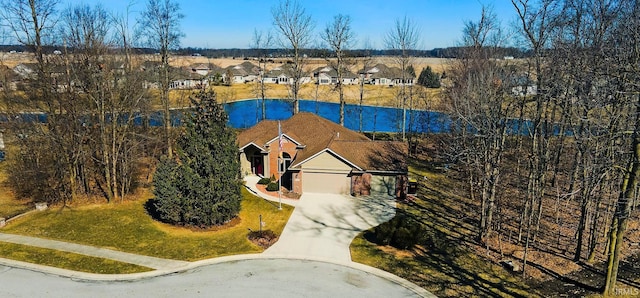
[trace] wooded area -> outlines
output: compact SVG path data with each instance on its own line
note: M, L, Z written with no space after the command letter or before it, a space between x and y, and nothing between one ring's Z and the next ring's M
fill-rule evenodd
M479 201L478 241L497 250L504 238L523 247L522 274L526 276L528 252L533 248L557 253L578 262L606 261L608 265L605 292L612 295L621 255L635 252L624 236L633 210L637 206L638 140L640 97L638 64L640 56L640 7L636 1L540 1L512 0L519 17L519 42L533 51L533 56L523 61L498 60L492 51L507 41L492 10L484 9L479 20L465 24L464 39L467 49L465 57L457 60L448 72L453 86L445 89L444 101L457 129L453 137L444 147L450 162L458 167L461 179L467 179L469 195Z

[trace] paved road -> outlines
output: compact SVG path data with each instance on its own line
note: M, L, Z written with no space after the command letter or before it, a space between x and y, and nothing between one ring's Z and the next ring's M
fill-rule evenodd
M416 293L387 279L359 270L339 265L313 261L272 259L257 259L230 262L200 267L180 273L152 278L129 281L96 281L76 280L23 269L0 266L0 297L185 297L402 297L420 297Z

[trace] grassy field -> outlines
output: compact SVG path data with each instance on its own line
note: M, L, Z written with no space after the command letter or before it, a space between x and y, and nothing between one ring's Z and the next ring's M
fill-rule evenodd
M399 87L364 85L363 105L366 105L394 107L399 105L398 97ZM257 91L257 83L248 83L244 84L234 84L230 86L214 86L212 87L216 92L219 102L231 102L244 99L259 98ZM333 86L323 85L320 86L315 84L310 83L302 85L299 95L299 99L310 100L316 100L324 102L339 102L339 93ZM422 109L437 109L442 105L440 89L430 89L419 86L413 86L414 97L413 108ZM189 96L195 94L196 90L171 90L170 95L171 107L187 107L190 105ZM266 90L267 98L290 98L288 87L284 85L274 84L266 84ZM359 104L360 93L360 87L356 85L345 85L344 94L346 103L351 104ZM156 108L161 108L158 96L154 96L155 100L153 103ZM417 93L424 91L424 96L418 96Z
M26 216L15 221L4 228L2 232L32 236L90 245L133 253L164 258L192 261L228 255L260 252L264 250L247 240L248 229L258 230L260 214L267 225L263 228L272 230L279 235L294 208L283 205L283 210L278 211L276 205L255 196L243 189L242 209L238 218L226 226L204 231L166 225L153 220L146 212L145 204L149 195L143 197L139 200L107 205L94 205L60 209L56 208ZM5 252L0 249L0 258Z

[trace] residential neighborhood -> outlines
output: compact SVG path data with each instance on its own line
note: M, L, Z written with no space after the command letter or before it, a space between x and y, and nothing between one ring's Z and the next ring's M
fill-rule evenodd
M0 297L607 297L640 297L640 0L389 1L281 0L191 1L171 0L113 1L47 0L0 0L0 282Z

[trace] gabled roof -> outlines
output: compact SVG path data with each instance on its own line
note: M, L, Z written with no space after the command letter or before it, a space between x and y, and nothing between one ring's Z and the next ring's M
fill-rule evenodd
M220 71L221 69L220 67L212 63L196 63L189 66L189 68L193 71L209 71L207 72L216 71Z
M313 71L314 76L317 76L321 74L325 74L330 77L337 77L337 70L331 66L326 66L322 67L319 67L314 70ZM352 78L356 78L357 76L356 75L345 68L343 68L342 75L343 78L347 79Z
M384 64L376 64L375 66L365 69L358 70L360 74L369 74L371 78L384 78L395 79L402 78L402 69L395 67L389 67ZM416 77L405 71L405 78L414 78Z
M258 75L259 73L260 68L254 64L248 61L246 61L240 64L227 67L228 70L231 70L232 74L237 75Z
M301 112L286 120L281 121L281 129L283 134L293 142L304 147L298 151L292 162L291 168L298 168L302 164L323 152L328 151L337 156L358 171L379 171L406 172L406 164L404 160L407 151L406 144L398 142L388 142L372 141L364 135L346 128L331 121L311 113ZM241 132L238 136L239 147L243 148L250 144L254 144L263 150L278 138L278 122L271 120L263 120L253 127Z
M283 76L290 78L293 77L293 66L286 64L284 64L272 69L265 74L265 77L269 77L273 78ZM308 74L303 72L302 77L304 77L308 75Z

